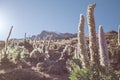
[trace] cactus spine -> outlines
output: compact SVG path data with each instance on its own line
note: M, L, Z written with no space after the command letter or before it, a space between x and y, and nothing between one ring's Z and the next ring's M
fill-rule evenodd
M109 63L110 65L109 61L109 57L107 47L106 39L105 38L104 31L102 27L103 26L99 26L99 48L100 58L100 62L101 66L106 67L107 70L109 70Z
M85 20L84 19L84 15L81 14L80 17L80 21L78 27L78 48L80 51L80 59L82 63L82 67L84 68L88 68L89 67L88 64L89 66L88 54L86 52L85 42L84 29L84 24Z
M96 6L96 4L91 4L93 5L89 5L87 11L87 15L88 19L87 17L88 22L89 34L89 43L90 55L90 59L92 60L90 60L93 66L93 64L99 65L99 61L98 48L97 43L96 32L95 28L96 29L95 25L94 14L94 9Z
M118 45L120 45L120 24L118 27Z

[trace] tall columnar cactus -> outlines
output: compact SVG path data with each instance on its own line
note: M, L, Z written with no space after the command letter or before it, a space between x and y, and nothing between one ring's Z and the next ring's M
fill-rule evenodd
M120 46L120 24L118 27L118 43Z
M37 48L37 35L34 39L33 44L33 48Z
M87 11L87 15L88 19L87 17L88 21L89 35L89 45L90 53L90 57L92 65L94 64L99 65L99 61L98 48L96 34L96 30L94 16L94 9L96 6L96 4L91 4L93 5L89 5Z
M51 40L53 35L50 35L49 37L48 44L47 51L48 51L50 46Z
M80 17L80 21L78 27L78 48L80 51L80 59L82 63L82 67L84 68L88 68L89 66L89 64L88 55L86 51L85 42L84 29L84 24L85 20L84 19L84 15L81 14Z
M105 67L108 71L110 65L109 61L109 57L108 53L106 40L105 37L104 31L102 27L103 26L99 26L99 48L100 62L101 66Z
M24 40L26 43L26 36L27 34L25 32L24 36Z
M7 52L8 42L13 28L13 27L12 25L8 35L6 40L5 41L5 46L4 57L7 57L6 52Z

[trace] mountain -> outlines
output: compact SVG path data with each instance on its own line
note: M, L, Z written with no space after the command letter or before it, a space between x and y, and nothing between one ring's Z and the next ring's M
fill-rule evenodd
M37 39L42 39L42 40L46 38L47 36L52 35L51 39L53 40L62 39L67 39L77 37L77 34L67 33L60 33L49 31L44 31L46 30L42 31L41 33L37 35L33 35L31 38L32 40L36 38Z

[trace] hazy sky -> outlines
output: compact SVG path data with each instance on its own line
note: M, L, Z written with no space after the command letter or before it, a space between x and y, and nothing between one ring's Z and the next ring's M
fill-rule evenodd
M13 25L14 26L13 31L11 37L14 38L20 38L24 37L24 33L26 32L28 36L32 36L31 35L40 33L43 30L53 31L60 32L64 32L77 33L77 28L79 20L79 16L81 13L85 15L86 16L87 9L88 5L92 3L96 3L95 13L96 29L98 32L98 27L99 25L103 25L104 30L107 31L111 30L115 30L117 31L118 26L120 23L120 0L0 0L0 40L2 40L6 39L8 33L11 25ZM86 28L85 30L86 34L88 33L87 26L87 18L85 26Z

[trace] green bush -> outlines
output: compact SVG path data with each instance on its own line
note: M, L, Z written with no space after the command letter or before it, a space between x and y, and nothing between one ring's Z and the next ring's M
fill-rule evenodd
M80 69L79 66L74 66L73 71L71 73L70 78L69 76L70 80L89 80L89 74L90 76L88 69L84 68L85 69Z
M100 66L101 67L97 67L96 65L91 66L89 69L84 68L80 68L82 67L78 65L78 62L81 62L77 60L77 61L73 59L74 60L70 62L72 62L71 67L71 73L69 79L72 80L119 80L120 78L120 71L116 71L112 69L109 69L109 71L105 71L105 69L104 68Z

